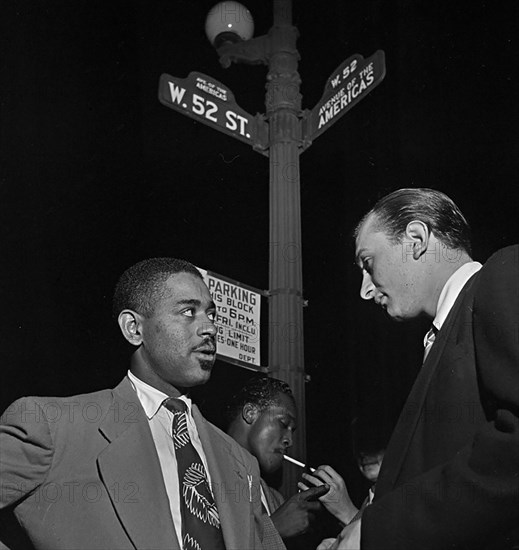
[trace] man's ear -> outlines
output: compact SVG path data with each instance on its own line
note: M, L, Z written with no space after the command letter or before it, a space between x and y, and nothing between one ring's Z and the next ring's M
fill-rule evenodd
M242 409L242 418L247 424L252 425L259 416L259 410L257 406L250 403L246 403Z
M141 315L130 309L122 310L118 317L118 321L122 334L129 343L135 346L139 346L142 342Z
M408 223L405 233L406 240L411 244L413 260L418 260L427 251L429 243L430 233L426 224L421 221L415 220Z

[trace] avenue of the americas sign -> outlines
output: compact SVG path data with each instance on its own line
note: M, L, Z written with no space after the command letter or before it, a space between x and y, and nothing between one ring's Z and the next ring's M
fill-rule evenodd
M209 271L198 267L217 307L216 326L217 357L225 361L257 370L263 370L260 361L260 321L262 292Z
M359 54L353 55L336 68L327 81L323 95L320 100L311 111L307 121L305 139L312 141L321 134L353 107L381 82L385 75L385 58L383 50L379 50L366 60Z
M255 117L244 110L237 105L232 92L225 85L206 75L198 72L191 72L186 79L177 78L166 74L162 74L159 83L159 101L164 105L247 143L254 144L256 136L256 126Z

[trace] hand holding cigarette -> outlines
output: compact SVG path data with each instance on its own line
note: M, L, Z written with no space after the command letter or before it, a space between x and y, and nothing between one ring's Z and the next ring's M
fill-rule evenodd
M345 524L348 524L357 514L358 510L351 500L344 480L337 471L328 465L320 465L315 474L311 475L306 473L302 474L304 481L298 482L298 487L301 491L305 491L313 487L319 487L324 484L330 488L328 492L319 498L320 502L327 508L327 510Z

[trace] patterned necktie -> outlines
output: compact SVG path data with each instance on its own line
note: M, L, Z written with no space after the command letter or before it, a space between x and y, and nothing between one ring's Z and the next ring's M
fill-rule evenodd
M182 400L171 398L164 402L164 406L173 413L172 434L177 462L180 497L180 505L182 521L182 544L183 550L225 550L218 511L209 486L206 470L200 456L193 445L188 431L186 414L187 406Z
M435 340L438 330L434 325L431 325L431 327L424 337L424 350L423 363L421 364L425 363L426 359L433 344Z

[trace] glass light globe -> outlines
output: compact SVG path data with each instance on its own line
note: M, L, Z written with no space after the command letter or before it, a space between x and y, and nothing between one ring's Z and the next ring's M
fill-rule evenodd
M206 18L205 25L205 32L210 42L217 48L225 42L236 42L252 38L254 31L254 23L253 18L250 12L246 7L239 3L234 1L225 1L217 4L210 10Z

